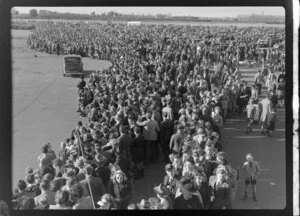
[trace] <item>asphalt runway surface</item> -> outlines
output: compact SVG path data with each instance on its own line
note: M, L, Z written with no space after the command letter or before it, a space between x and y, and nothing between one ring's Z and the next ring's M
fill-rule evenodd
M12 49L13 73L13 152L12 174L13 187L15 187L18 180L24 178L26 167L37 168L37 158L40 153L40 148L43 143L50 142L57 153L59 149L60 142L69 137L72 129L79 120L87 122L86 118L80 117L76 111L77 99L77 88L78 78L63 77L61 72L62 62L62 56L54 56L33 51L26 47L26 38L29 31L13 31ZM285 207L286 190L285 185L285 113L284 109L279 109L277 113L277 120L275 132L272 138L261 135L259 125L255 125L252 133L245 135L246 120L244 116L234 116L226 121L223 129L222 140L224 150L229 156L231 164L235 168L242 166L247 153L252 153L254 157L259 163L262 170L257 182L257 192L258 202L252 201L250 191L248 200L243 201L243 176L239 182L234 208L239 209L281 209ZM146 177L140 180L134 180L134 194L132 202L139 202L143 198L154 197L153 188L162 182L164 175L164 169L165 163L160 162L146 167L145 173ZM108 67L110 63L106 61L94 60L84 58L84 69L88 71ZM241 68L243 77L251 83L257 70L255 66L248 68Z

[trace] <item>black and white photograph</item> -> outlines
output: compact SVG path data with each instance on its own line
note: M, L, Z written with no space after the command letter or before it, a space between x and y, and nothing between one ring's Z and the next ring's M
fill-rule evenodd
M286 16L284 7L93 7L33 7L12 7L11 12L12 140L11 189L12 193L11 204L13 210L169 210L173 209L226 210L281 210L287 208L286 115L292 114L286 112L286 76L293 71L286 71Z

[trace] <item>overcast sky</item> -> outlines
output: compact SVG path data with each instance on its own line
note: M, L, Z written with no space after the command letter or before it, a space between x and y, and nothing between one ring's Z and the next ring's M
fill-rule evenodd
M235 17L238 15L256 14L273 15L284 15L284 8L280 7L14 7L21 13L28 13L30 9L34 8L38 10L47 10L61 12L65 12L85 14L89 14L94 11L96 14L100 14L104 12L114 11L119 13L128 14L132 13L137 14L147 14L156 15L157 13L166 14L174 16L185 16L210 17Z

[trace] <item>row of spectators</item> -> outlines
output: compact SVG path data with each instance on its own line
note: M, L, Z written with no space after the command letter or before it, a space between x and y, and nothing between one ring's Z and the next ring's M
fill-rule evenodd
M249 101L260 102L261 87L266 86L271 95L277 96L275 71L284 67L284 54L270 48L261 58L262 70L255 78L254 88L250 88L243 79L239 67L242 50L239 46L243 42L248 47L254 46L256 38L269 35L284 36L282 29L253 27L249 28L157 25L128 26L120 24L106 25L86 23L69 24L57 22L40 24L28 39L28 44L34 49L52 54L76 54L110 60L112 64L111 68L93 73L87 82L83 78L78 85L78 112L89 119L85 126L81 121L74 127L69 138L62 142L60 151L57 156L49 144L43 144L37 173L27 169L26 181L20 180L14 198L17 209L152 209L230 209L234 207L239 171L233 168L226 153L222 150L222 127L228 117L238 114L244 115ZM139 203L131 203L134 192L134 181L147 177L147 166L165 161L165 176L154 190L156 197L144 199ZM250 153L242 169L246 185L253 184L253 199L257 201L255 183L260 171L259 165ZM216 33L223 32L236 40L225 49L218 42L225 39ZM259 119L265 124L269 116L270 103L264 103ZM278 55L275 59L269 58L273 51ZM247 187L245 187L245 200L247 197Z

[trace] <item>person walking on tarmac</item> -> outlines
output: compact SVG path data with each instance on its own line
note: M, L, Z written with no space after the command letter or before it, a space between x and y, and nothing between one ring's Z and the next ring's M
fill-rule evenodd
M81 81L77 84L78 92L80 91L78 90L83 90L86 85L86 82L84 80L84 75L81 75L80 77Z
M262 73L259 69L255 75L254 82L254 83L258 89L258 95L261 95L261 90L264 83L264 78Z
M247 192L248 186L251 182L252 187L253 197L254 202L255 201L257 201L256 190L256 184L257 178L260 173L260 167L257 161L254 161L252 154L247 154L246 156L246 160L247 160L244 164L242 168L242 172L245 178L245 188L243 200L246 200L247 198Z
M255 111L255 107L253 103L253 99L250 99L248 105L246 106L247 118L248 122L247 127L245 133L248 133L252 131L252 126L254 119Z

